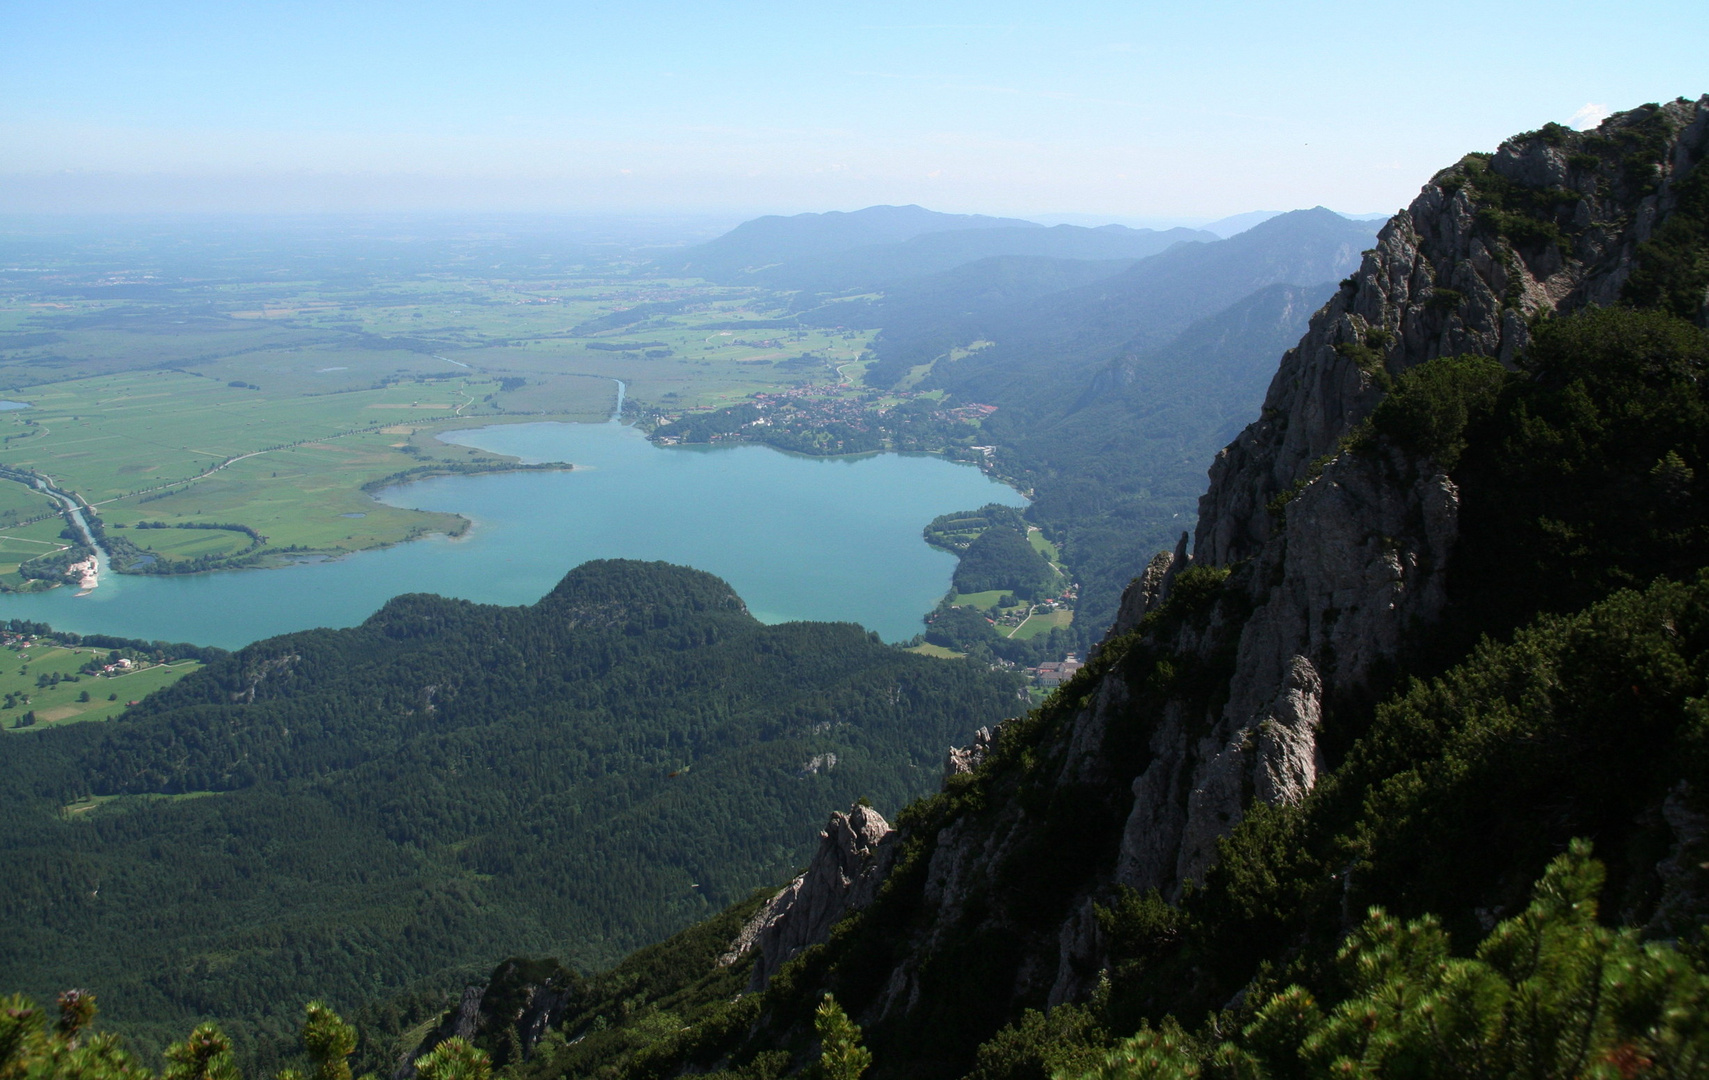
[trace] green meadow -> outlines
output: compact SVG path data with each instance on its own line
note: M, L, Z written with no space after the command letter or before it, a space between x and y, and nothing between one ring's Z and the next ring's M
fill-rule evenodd
M79 673L79 669L93 660L107 657L108 650L89 647L74 648L43 642L24 647L10 646L0 652L0 728L28 733L59 724L112 718L153 691L169 685L202 666L196 661L186 660L171 664L152 664L136 670L111 676ZM27 713L34 713L35 724L25 727L21 726Z
M1073 611L1064 609L1054 611L1033 613L1018 627L1009 636L1017 640L1028 640L1047 633L1053 628L1066 628L1072 623Z

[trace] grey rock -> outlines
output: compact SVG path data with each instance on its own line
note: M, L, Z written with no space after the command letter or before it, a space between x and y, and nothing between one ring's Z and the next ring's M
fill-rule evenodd
M1681 781L1668 795L1661 806L1662 816L1673 833L1674 841L1668 854L1656 867L1662 886L1662 893L1647 929L1652 936L1684 937L1700 930L1691 914L1704 910L1709 891L1709 813L1688 783Z
M975 734L974 742L965 747L951 747L948 751L944 770L945 780L954 775L970 774L982 764L990 749L992 741L992 733L989 728L981 727Z
M404 1054L393 1074L395 1080L412 1080L417 1074L416 1061L441 1043L453 1037L468 1040L475 1035L481 1020L481 1003L485 988L484 984L466 986L458 1005L443 1019L439 1027L417 1046Z
M761 990L785 963L807 947L828 940L832 927L848 912L866 907L875 897L894 851L883 843L893 832L888 822L871 807L858 804L847 813L834 812L821 835L821 843L808 868L781 891L747 923L719 962L727 966L752 949L757 952L750 989Z

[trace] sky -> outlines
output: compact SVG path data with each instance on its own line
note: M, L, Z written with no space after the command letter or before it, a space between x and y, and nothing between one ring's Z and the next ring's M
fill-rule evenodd
M1390 212L1406 204L1435 170L1547 121L1588 125L1610 110L1709 92L1709 3L1650 0L1643 5L1563 2L1156 3L852 2L434 0L339 2L0 0L0 212L231 211L259 212L498 211L748 215L915 203L946 211L1028 215L1081 214L1138 222L1202 221L1244 211L1325 205L1349 213Z

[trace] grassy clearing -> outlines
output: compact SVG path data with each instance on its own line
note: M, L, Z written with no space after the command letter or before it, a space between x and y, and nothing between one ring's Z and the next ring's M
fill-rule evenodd
M991 590L970 594L953 593L949 601L953 606L973 607L983 611L989 611L996 609L1001 599L1012 594L1009 590Z
M949 659L957 659L964 658L967 654L929 643L923 643L904 650L921 655Z
M0 704L9 698L12 705L0 705L0 728L27 733L66 723L111 719L151 692L170 685L202 666L197 661L183 661L169 665L153 665L112 677L78 673L80 668L95 658L104 658L108 650L41 643L21 649L11 646L0 652ZM27 728L17 727L26 712L34 711L37 724ZM43 687L43 678L60 675L60 682Z
M33 409L0 416L0 428L15 436L0 452L0 463L44 472L96 505L110 528L131 528L126 537L164 560L228 554L250 546L243 533L185 529L136 530L137 522L245 524L267 536L271 546L345 552L405 540L434 531L456 531L463 523L456 516L385 507L361 490L365 484L419 466L446 462L498 464L505 460L436 443L432 431L470 423L471 406L500 387L495 380L466 376L426 388L411 382L368 390L310 396L274 395L179 372L154 372L99 377L36 388ZM44 525L1 531L13 541L0 551L0 572L12 572L30 544L53 540L63 524L52 518ZM21 485L7 484L14 503L29 491ZM408 419L409 437L396 434L399 419Z
M17 572L19 564L41 555L63 549L69 543L59 535L66 526L62 517L55 515L29 524L0 529L0 583L14 589L25 587L26 582ZM22 485L0 481L0 490L9 489L25 490Z
M260 531L274 548L290 546L325 551L349 551L395 543L431 532L456 532L464 523L454 515L405 509L380 503L362 490L362 485L416 466L450 462L498 463L504 459L437 444L430 430L409 436L371 432L294 446L244 460L199 481L142 498L126 499L101 508L109 526L146 520L180 524L196 522L240 522ZM200 530L132 530L124 534L132 542L167 555L176 554L159 546L168 543L192 543L191 537L205 537L240 548L249 542L243 534ZM399 445L421 449L409 455Z
M191 530L168 528L137 532L135 542L161 559L189 559L201 556L224 556L234 554L249 546L250 540L246 534L220 530Z
M21 483L0 482L0 530L6 530L23 522L50 516L57 517L57 502Z
M1042 554L1054 565L1059 565L1059 553L1057 547L1047 539L1038 527L1028 527L1028 542L1034 549Z
M1048 633L1053 628L1065 628L1072 624L1073 610L1057 610L1053 611L1034 613L1008 636L1018 640L1029 640L1037 636Z
M118 810L148 802L175 802L220 795L218 791L198 791L170 794L106 795L91 795L60 807L60 813L67 818L78 818L105 806Z

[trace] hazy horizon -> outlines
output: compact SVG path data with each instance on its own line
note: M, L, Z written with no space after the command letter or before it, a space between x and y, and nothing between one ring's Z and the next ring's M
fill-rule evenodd
M1610 111L1706 90L1699 43L1709 36L1709 9L1667 1L1634 20L1612 4L1436 3L1424 25L1411 9L1345 5L1205 4L1187 11L1096 2L1047 12L1026 3L875 4L853 11L768 3L630 5L222 3L175 0L145 7L96 0L0 14L0 213L534 212L743 217L911 203L951 212L1172 223L1204 222L1260 208L1332 206L1354 214L1394 212L1441 166L1548 121L1588 125ZM1444 44L1475 29L1480 41L1515 45L1502 51Z

